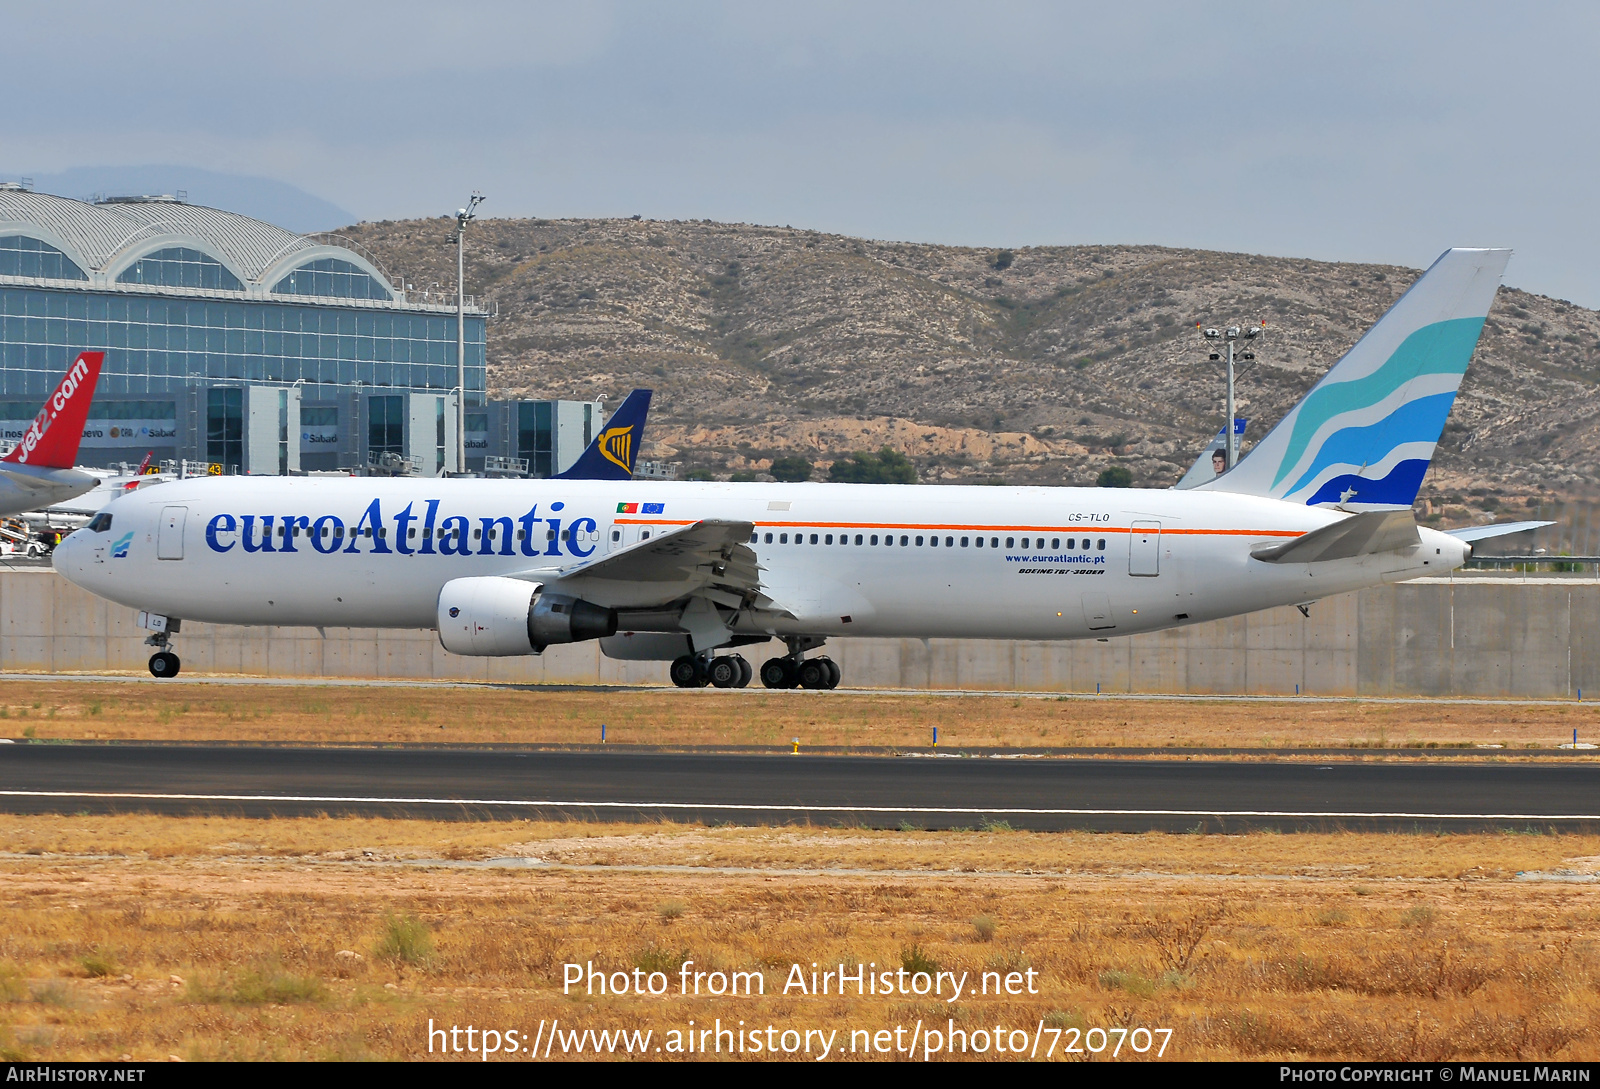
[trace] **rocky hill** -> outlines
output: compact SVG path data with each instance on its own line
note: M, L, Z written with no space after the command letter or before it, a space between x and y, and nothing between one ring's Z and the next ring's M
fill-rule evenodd
M760 471L774 455L800 453L823 465L849 451L889 445L913 458L923 480L1057 484L1092 482L1107 465L1124 465L1140 486L1167 486L1180 476L1222 419L1222 380L1194 326L1266 320L1256 363L1239 377L1240 410L1259 438L1414 280L1419 270L1150 247L1036 247L1010 251L872 241L785 227L637 220L490 220L473 225L468 244L467 288L496 310L489 326L489 383L493 395L618 399L636 385L656 389L648 455L721 476ZM1480 508L1590 495L1600 480L1600 314L1559 300L1502 289L1423 492L1456 519ZM454 248L445 242L450 220L365 223L347 230L410 284L454 283Z

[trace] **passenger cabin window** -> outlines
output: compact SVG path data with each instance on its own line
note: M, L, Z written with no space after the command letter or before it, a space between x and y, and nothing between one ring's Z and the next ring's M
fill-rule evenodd
M773 534L769 532L764 536L765 543L773 543Z
M1106 539L1103 538L1098 540L1098 551L1104 551L1106 547ZM1087 548L1087 541L1086 546Z
M1006 547L1009 548L1014 547L1014 538L1008 537L1006 539Z
M109 531L112 525L112 520L113 516L108 513L102 512L98 514L88 523L87 528L94 533L104 533Z
M859 546L863 544L863 535L857 534L855 536L854 543Z
M870 536L870 544L874 546L878 545L879 541L879 536L875 534Z
M1060 547L1060 538L1052 538L1052 542L1051 547L1054 550L1058 550Z
M918 535L915 539L915 544L920 547L924 545L924 538L922 535Z
M963 536L960 540L961 547L969 547L969 537Z
M810 543L814 545L818 543L818 534L814 533L810 535Z

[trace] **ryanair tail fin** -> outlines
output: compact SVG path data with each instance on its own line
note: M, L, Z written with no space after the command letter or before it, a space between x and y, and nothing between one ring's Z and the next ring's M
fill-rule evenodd
M82 352L35 417L16 446L3 461L50 469L70 469L75 464L90 404L93 398L104 357L103 352Z
M585 480L632 480L634 468L643 439L645 425L653 391L646 389L634 389L571 467L556 475L554 479Z
M1512 251L1506 249L1450 249L1444 254L1233 470L1199 489L1265 496L1292 502L1357 511L1405 508L1414 503Z

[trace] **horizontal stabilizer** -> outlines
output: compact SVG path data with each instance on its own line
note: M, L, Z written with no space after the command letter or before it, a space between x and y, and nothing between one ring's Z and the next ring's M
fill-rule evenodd
M1529 531L1555 524L1553 521L1524 521L1520 522L1485 525L1443 531L1448 535L1468 543L1516 533Z
M1356 514L1340 521L1305 534L1293 540L1252 551L1252 558L1273 563L1307 563L1342 559L1403 549L1420 543L1420 534L1410 510L1397 511L1373 511Z

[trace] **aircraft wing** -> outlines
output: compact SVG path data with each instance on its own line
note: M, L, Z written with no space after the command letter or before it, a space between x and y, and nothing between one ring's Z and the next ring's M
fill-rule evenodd
M617 551L558 567L530 569L514 576L525 580L552 579L655 584L675 598L690 595L703 596L719 605L734 609L766 602L760 591L760 567L748 541L755 528L751 522L708 519L673 529Z
M1253 558L1272 563L1303 563L1342 559L1397 550L1419 543L1420 537L1412 512L1408 510L1363 512L1312 531L1292 540L1256 549L1251 554Z
M1468 543L1500 536L1533 530L1555 524L1553 521L1525 521L1523 522L1507 523L1468 527L1452 530L1444 530L1446 534Z
M48 469L42 470L0 463L0 477L24 491L38 493L42 496L58 492L64 493L64 498L90 490L99 483L98 477L71 469Z

